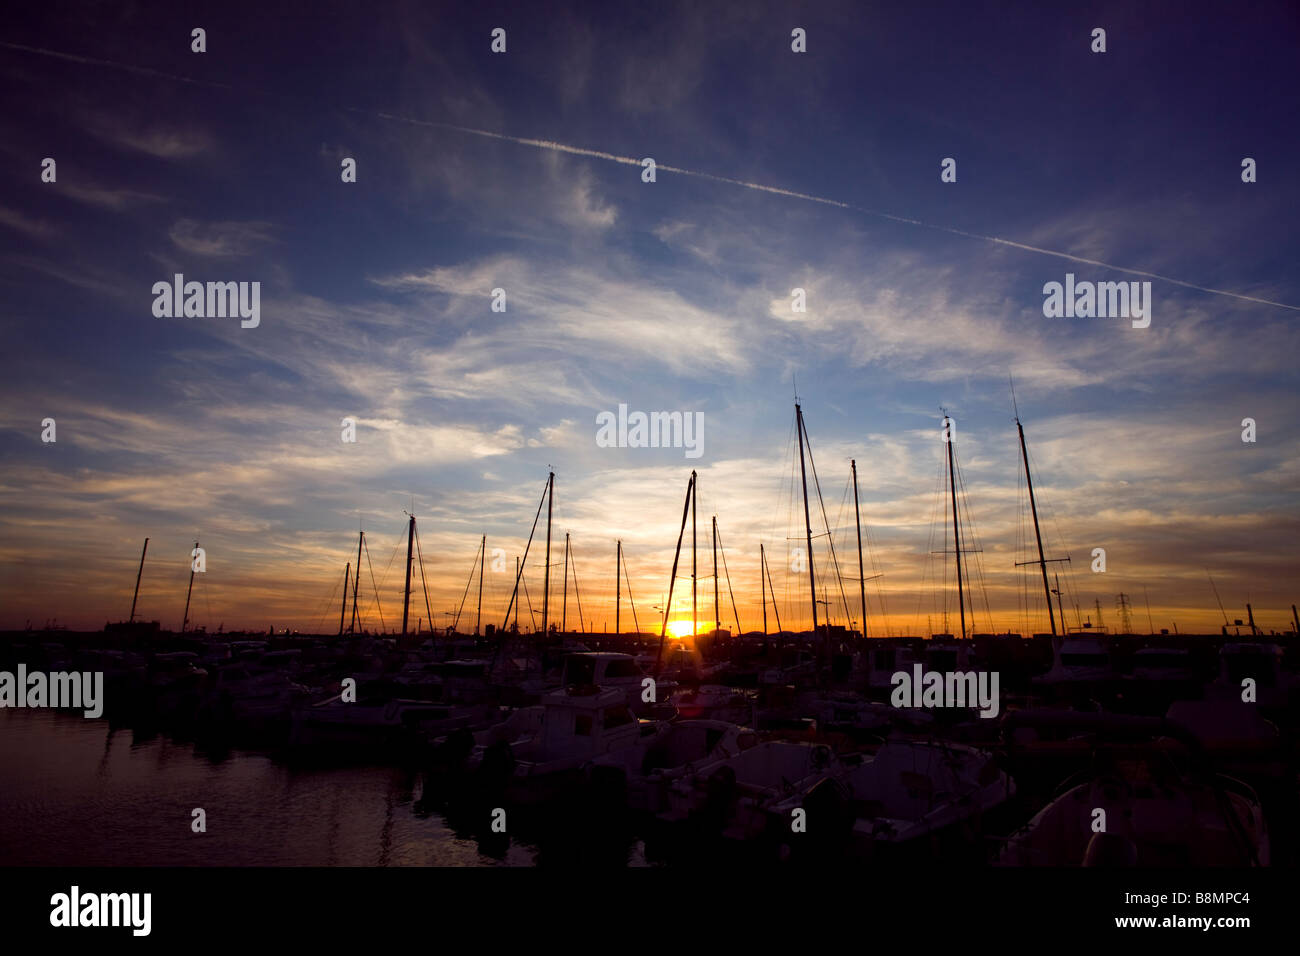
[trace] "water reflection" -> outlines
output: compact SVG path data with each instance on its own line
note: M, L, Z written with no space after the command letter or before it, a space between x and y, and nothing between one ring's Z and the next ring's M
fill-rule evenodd
M419 775L387 767L290 769L261 754L196 748L153 733L142 733L48 711L0 710L0 863L4 865L140 866L307 865L534 865L536 849L501 835L483 841L475 826L453 831L439 814L415 803L424 796L425 784ZM192 810L201 807L206 811L206 833L191 832Z

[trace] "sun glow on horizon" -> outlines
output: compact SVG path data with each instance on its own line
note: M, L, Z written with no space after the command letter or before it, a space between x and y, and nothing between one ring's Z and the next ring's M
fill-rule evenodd
M694 629L690 620L679 620L670 622L667 627L667 631L668 635L676 639L684 638L693 634Z

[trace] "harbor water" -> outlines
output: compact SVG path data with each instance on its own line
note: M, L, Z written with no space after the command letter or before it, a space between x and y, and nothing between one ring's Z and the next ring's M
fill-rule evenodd
M108 722L48 711L0 709L0 865L33 866L530 866L539 862L538 847L508 839L488 840L452 828L438 813L422 810L423 774L383 766L316 769L289 768L262 754L233 751L210 754L160 734L143 739L129 728L111 728ZM206 833L193 832L194 809L205 810ZM628 863L639 863L637 847L629 847Z

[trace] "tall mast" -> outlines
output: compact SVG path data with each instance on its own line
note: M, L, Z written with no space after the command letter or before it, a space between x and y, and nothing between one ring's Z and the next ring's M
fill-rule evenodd
M617 541L616 563L616 623L615 634L620 634L621 589L621 566L622 562L621 539Z
M542 633L544 639L548 634L548 613L549 591L550 559L553 501L553 492L554 474L552 470L548 477L548 509L546 561L544 580L543 611Z
M562 608L562 617L561 634L565 633L567 626L567 591L568 571L569 549L569 543L570 533L566 532L565 544L564 565L564 584Z
M408 528L408 550L406 562L402 633L403 637L407 635L413 550L413 545L415 525L415 517L412 513L409 517Z
M364 538L364 531L359 531L357 566L357 570L354 576L353 583L353 606L351 622L349 629L349 633L355 633L357 618L358 606L359 574L362 549Z
M692 639L698 634L698 610L697 587L698 583L697 564L697 483L694 470L692 473L691 492L692 546L692 620L693 626Z
M553 488L553 472L548 475L548 481L543 491L525 549L523 559L527 558L540 516L541 508L551 495ZM517 558L517 568L515 584L507 608L502 630L508 629L511 609L515 609L516 627L518 616L517 600L522 578L522 563ZM548 530L547 571L549 576L549 552L550 514L548 510Z
M715 634L720 628L719 588L718 573L717 538L717 523L716 514L712 518L712 541L713 563L713 575L715 586Z
M955 553L957 573L957 584L962 638L966 637L964 595L962 571L959 524L955 486L955 471L953 463L953 446L955 439L950 426L952 421L945 413L945 433L946 443L948 447L947 454L954 528Z
M147 536L144 541L135 587L130 615L128 623L133 622L136 608L144 561L145 561L149 539Z
M766 608L766 584L764 579L765 559L764 545L760 542L760 588L763 619L763 630L765 637L768 632Z
M476 617L475 636L480 635L481 614L483 582L485 567L485 548L486 538L483 534L481 542L480 575L480 580L478 594L478 601Z
M195 571L193 564L194 556L192 552L191 567L191 574L189 580L185 610L181 632L184 633L188 622L188 613L190 602ZM196 552L199 547L199 541L197 539L194 546Z
M867 636L867 606L865 596L865 577L862 548L858 487L856 467L856 460L851 460L851 464L855 509L855 525L857 536L857 544L859 564L859 575L862 616L862 635L865 640Z
M655 666L655 675L659 672L668 619L671 609L672 596L678 568L687 514L691 510L693 493L696 480L696 473L693 469L688 485L684 506L679 536L676 546L667 597L664 606L664 615L661 626L661 633Z
M1034 524L1039 561L1052 635L1056 637L1057 633L1052 605L1051 594L1046 573L1046 562L1041 539L1041 535L1027 452L1023 428L1017 416L1016 420L1026 477L1026 482Z
M1054 578L1056 585L1055 592L1057 596L1057 604L1062 623L1061 628L1063 634L1067 634L1068 630L1063 609L1062 597L1059 580L1059 575L1054 571Z
M767 589L768 595L772 597L773 612L775 617L778 632L783 631L779 616L779 608L775 599L775 592L772 580L770 574L770 566L763 556L763 564L766 575Z
M345 572L340 613L340 621L338 635L341 637L343 633L347 603L347 591L350 575L351 564L349 561L345 566Z
M806 558L809 576L814 640L816 640L818 633L817 602L815 587L815 582L810 517L806 479L806 471L804 459L804 423L800 404L796 401L797 429L799 441L800 463L806 531L807 554Z

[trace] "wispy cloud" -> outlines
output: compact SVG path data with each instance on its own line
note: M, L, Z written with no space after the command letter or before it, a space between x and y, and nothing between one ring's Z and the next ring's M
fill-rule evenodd
M44 220L35 219L13 209L0 205L0 225L21 233L29 238L43 241L51 239L58 234L58 229L54 224Z
M114 189L68 184L64 184L59 188L60 193L77 201L113 211L122 211L126 209L165 201L164 197L150 193L127 189Z
M183 251L194 255L212 257L238 257L250 255L260 247L273 239L271 224L264 222L241 222L235 221L201 222L190 219L182 219L174 223L168 234L172 242Z

